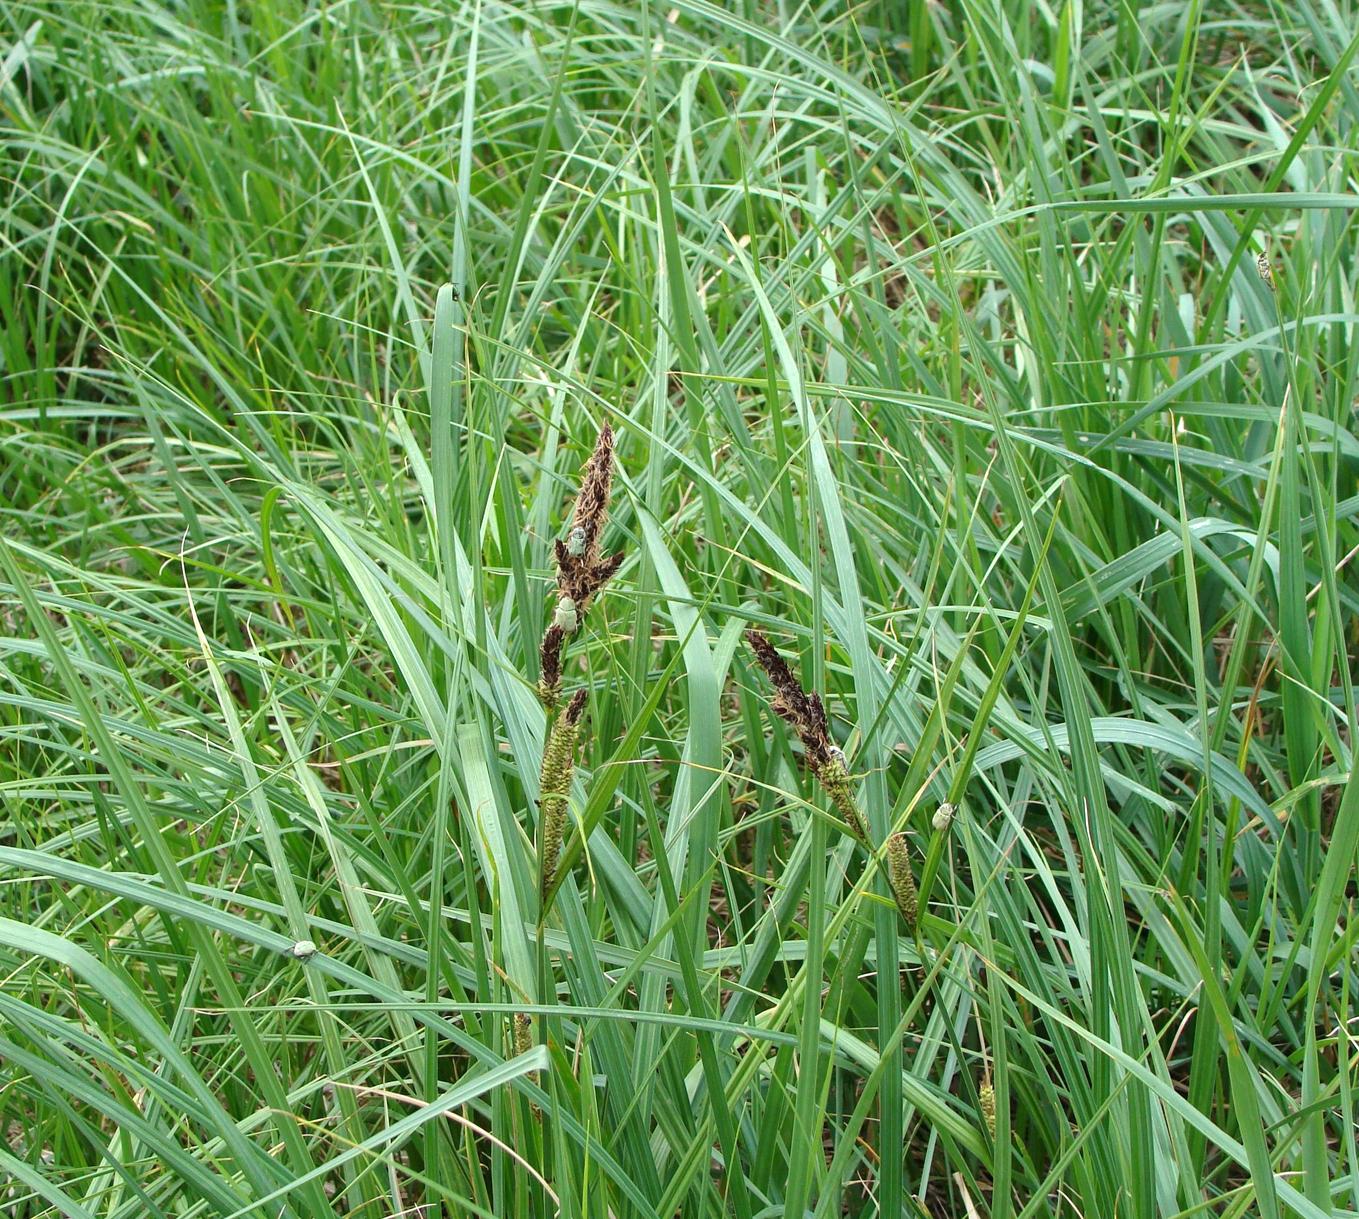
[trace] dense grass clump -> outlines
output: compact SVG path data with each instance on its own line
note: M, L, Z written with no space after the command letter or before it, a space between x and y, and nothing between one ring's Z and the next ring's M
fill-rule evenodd
M1358 283L1359 16L1351 3L714 3L13 0L0 11L0 1205L10 1217L858 1216L1319 1217L1359 1213L1356 680L1359 639ZM608 435L607 517L590 517Z

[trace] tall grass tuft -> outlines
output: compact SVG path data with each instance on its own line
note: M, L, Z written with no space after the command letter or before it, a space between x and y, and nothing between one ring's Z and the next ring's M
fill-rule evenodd
M535 0L535 4L156 0L7 0L0 11L0 1204L5 1219L461 1219L923 1219L1352 1219L1359 1215L1358 678L1359 674L1359 51L1354 0L1172 4Z

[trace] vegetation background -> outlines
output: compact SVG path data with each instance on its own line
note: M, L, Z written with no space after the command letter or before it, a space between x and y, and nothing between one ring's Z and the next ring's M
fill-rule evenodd
M7 1217L741 1216L1327 1216L1359 1213L1355 721L1359 516L1355 324L1359 13L1349 0L826 2L11 0L0 14L0 1202ZM588 691L558 889L542 907L534 838L545 716L534 695L554 564L581 466L606 420L618 439L608 550L626 557L566 650L566 685ZM881 849L857 845L810 776L741 635L759 627L825 702L875 842L904 830L924 912L913 933L893 908Z

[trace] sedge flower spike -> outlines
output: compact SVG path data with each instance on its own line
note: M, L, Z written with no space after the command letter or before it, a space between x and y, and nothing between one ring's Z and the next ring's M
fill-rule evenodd
M555 708L561 692L562 675L561 664L561 655L566 633L561 626L553 623L544 635L540 651L541 678L539 688L539 697L550 714Z
M614 457L612 429L607 422L602 426L593 452L582 471L580 487L572 513L572 524L565 541L558 537L553 548L557 572L558 599L551 622L542 640L540 658L542 675L538 690L539 698L550 714L555 708L561 692L562 654L567 637L576 632L590 603L621 566L625 556L622 551L603 559L599 545L608 516Z
M512 1019L512 1030L513 1052L516 1056L528 1053L535 1043L532 1016L526 1013L516 1013ZM526 1077L534 1084L538 1083L539 1073L531 1070ZM530 1103L530 1109L536 1120L540 1116L540 1111L536 1103Z
M539 857L540 893L545 899L554 882L562 845L567 813L568 796L572 778L581 717L586 703L587 691L583 689L577 691L551 725L545 745L540 776L540 853Z
M996 1132L996 1119L997 1113L994 1087L988 1076L987 1080L981 1085L979 1094L980 1106L984 1124L990 1138L994 1140Z
M583 615L590 601L616 572L625 557L621 551L607 558L601 558L600 542L608 516L613 470L613 432L607 421L601 428L595 448L582 472L580 489L574 506L572 527L566 541L558 539L554 545L558 572L558 585L563 604L570 604L578 615Z
M516 1013L513 1019L513 1033L514 1051L516 1055L521 1055L530 1051L534 1045L533 1032L533 1019L528 1013Z
M771 709L794 729L803 745L807 765L823 787L835 808L856 836L865 842L869 840L868 827L857 804L843 751L831 741L823 702L818 694L805 692L780 654L763 634L751 628L747 633L747 641L774 688L776 693L770 704Z
M898 832L890 835L885 843L888 866L888 878L897 906L909 930L915 930L918 916L918 895L912 872L906 834Z

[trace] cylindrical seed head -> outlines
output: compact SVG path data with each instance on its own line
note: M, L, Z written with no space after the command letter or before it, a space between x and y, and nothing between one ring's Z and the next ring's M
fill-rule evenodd
M818 778L836 810L847 823L852 833L865 843L870 841L868 826L857 804L849 775L842 762L832 759L821 766L816 773Z
M516 1054L522 1054L527 1052L533 1047L533 1024L532 1017L526 1013L517 1013L513 1019L514 1049Z
M541 833L540 860L540 892L545 898L554 881L564 833L568 798L574 767L574 755L578 737L579 722L588 693L583 689L578 691L551 726L545 746L540 777L540 811Z
M990 1137L994 1140L996 1131L996 1100L993 1086L989 1079L981 1085L979 1097L981 1110L986 1129Z
M889 836L885 844L887 857L889 882L898 908L908 928L914 931L918 914L918 896L912 872L906 835L899 832Z

